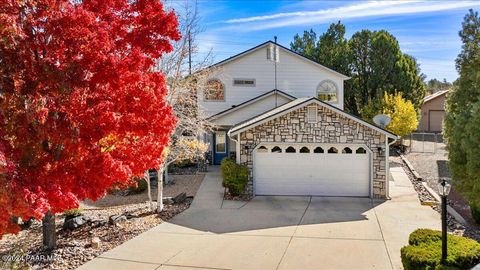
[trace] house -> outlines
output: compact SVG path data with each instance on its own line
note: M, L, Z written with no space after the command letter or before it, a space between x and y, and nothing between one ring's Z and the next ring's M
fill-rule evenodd
M205 140L210 142L213 164L219 164L222 159L229 156L236 159L237 163L246 164L250 171L250 177L246 191L252 195L302 195L325 196L351 196L384 198L388 197L388 145L396 140L398 136L343 111L343 86L348 77L300 55L272 41L269 41L213 65L204 89L199 91L198 104L207 114L210 120L218 128L211 134L206 135Z
M446 96L449 90L440 90L430 95L425 97L423 104L421 108L421 117L417 131L428 132L433 132L438 133L442 132L443 122L445 115L445 102Z

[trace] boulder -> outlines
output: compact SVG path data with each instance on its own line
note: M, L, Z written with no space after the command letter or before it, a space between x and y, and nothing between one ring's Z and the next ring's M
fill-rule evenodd
M97 237L93 237L91 240L91 247L95 249L99 249L101 245L101 240Z
M113 215L109 217L109 224L114 225L118 224L119 223L123 222L127 220L127 217L123 215Z
M67 218L69 217L67 217L64 222L63 227L64 230L74 230L86 224L89 220L88 218L82 215L78 216Z
M183 203L187 198L186 194L187 193L183 192L174 197L172 199L175 204Z
M174 201L172 197L167 197L163 198L163 204L165 204L169 205L174 203Z

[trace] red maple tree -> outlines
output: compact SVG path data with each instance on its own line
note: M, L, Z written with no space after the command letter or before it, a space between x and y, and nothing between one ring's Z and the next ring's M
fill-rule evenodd
M18 231L18 226L12 222L12 217L40 219L49 209L54 213L77 207L79 200L100 198L113 185L125 185L130 183L132 176L141 175L146 169L156 167L162 162L162 154L176 122L171 109L165 102L166 89L164 76L152 69L156 59L173 49L170 42L180 38L175 13L165 10L160 0L3 0L0 5L0 234Z

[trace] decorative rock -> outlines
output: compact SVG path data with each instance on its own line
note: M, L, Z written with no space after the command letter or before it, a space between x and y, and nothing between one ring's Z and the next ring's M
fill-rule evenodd
M86 224L89 220L87 217L80 215L82 216L78 216L67 219L64 221L63 228L65 230L74 230Z
M169 205L174 203L174 199L173 201L172 197L167 197L163 198L163 204Z
M187 197L185 192L183 192L181 193L176 196L172 198L173 202L177 204L182 203L186 200Z
M93 237L91 240L91 247L95 249L99 249L101 245L101 240L97 237Z
M118 224L119 223L123 222L127 220L127 217L123 215L113 215L109 217L109 224L114 225Z

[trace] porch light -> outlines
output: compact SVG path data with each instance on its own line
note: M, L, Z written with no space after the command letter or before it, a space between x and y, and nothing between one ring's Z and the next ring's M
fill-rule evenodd
M437 185L438 189L438 191L440 196L448 196L449 193L451 189L451 185L448 183L446 179L441 179Z
M438 186L438 190L439 194L441 197L441 204L442 234L442 247L441 262L444 263L446 262L447 254L447 197L450 191L451 187L451 185L444 179L443 179L439 181Z

